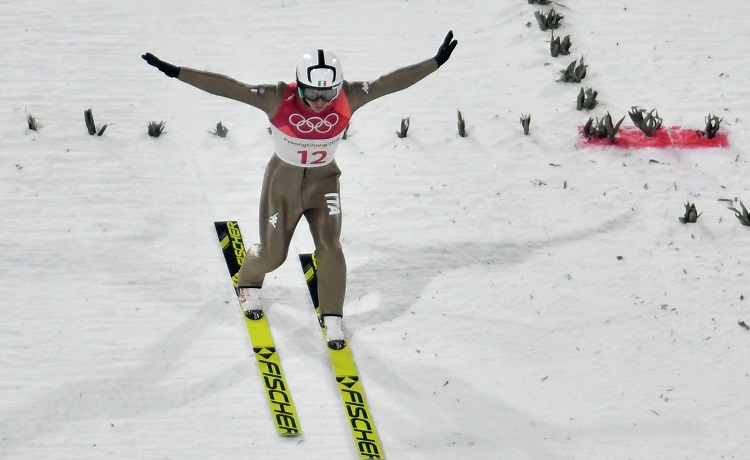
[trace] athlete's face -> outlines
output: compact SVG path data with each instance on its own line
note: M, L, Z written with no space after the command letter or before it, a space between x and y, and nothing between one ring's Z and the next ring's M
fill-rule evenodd
M314 112L319 113L321 112L328 106L329 102L326 102L322 97L315 101L305 100L308 107L312 109Z
M340 85L336 87L322 87L308 86L303 84L298 81L298 95L310 109L316 113L322 112L339 94L341 88Z

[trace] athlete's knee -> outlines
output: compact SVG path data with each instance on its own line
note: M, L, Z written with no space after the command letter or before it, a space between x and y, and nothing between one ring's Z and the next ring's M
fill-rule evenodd
M263 260L263 265L267 268L267 272L273 271L283 264L287 257L288 247L271 249L272 248L265 248L258 246L259 257Z
M286 259L287 251L282 249L276 250L269 250L258 244L254 244L247 252L247 256L251 265L258 267L259 271L266 273L270 272L281 266Z
M259 257L260 250L260 246L257 242L250 247L246 254L247 258L252 259Z
M343 255L343 250L339 240L333 241L319 241L316 245L316 253L319 258L321 255L325 255L334 256Z

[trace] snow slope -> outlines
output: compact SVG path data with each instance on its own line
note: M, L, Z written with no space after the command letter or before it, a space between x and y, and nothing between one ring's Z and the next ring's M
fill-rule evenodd
M247 240L255 240L260 181L272 148L264 115L248 106L209 95L158 73L139 58L147 50L172 63L224 73L251 84L290 80L298 56L313 46L336 51L350 80L366 80L433 55L449 28L460 42L448 64L412 88L373 102L357 113L337 157L343 171L344 243L349 269L346 325L388 459L748 459L749 331L738 322L750 322L747 262L749 232L726 207L749 201L750 44L747 1L581 0L553 6L565 17L557 36L572 35L572 56L552 58L533 12L550 8L514 1L328 1L242 2L225 0L100 2L0 1L0 294L0 459L94 459L355 459L355 451L294 252L313 249L304 223L298 230L289 262L267 277L268 314L300 416L304 438L277 438L213 230L213 220L239 219ZM708 112L722 116L731 147L710 150L576 148L577 128L591 116L625 117L630 107L657 108L666 125L700 129ZM560 70L583 55L590 69L582 85L557 82ZM574 110L580 86L599 91L599 106L590 113ZM111 123L102 137L87 135L82 112L90 107L98 124ZM688 200L703 213L695 225L678 221ZM167 132L157 139L146 135L147 122L164 120ZM467 119L468 138L456 135L456 109ZM219 120L231 130L225 139L208 133ZM410 116L409 137L395 137L401 119ZM532 115L531 135L523 136L520 114ZM42 125L36 132L26 129L28 114Z

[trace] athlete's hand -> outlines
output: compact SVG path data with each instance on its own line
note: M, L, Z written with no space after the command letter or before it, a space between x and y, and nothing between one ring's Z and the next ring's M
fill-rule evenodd
M445 38L443 43L438 50L435 59L439 67L445 63L449 58L457 44L457 40L453 40L453 32L449 31Z
M175 66L171 64L161 60L152 54L147 52L146 54L142 55L142 58L149 64L155 67L159 70L164 73L168 76L174 78L179 76L180 71L180 67Z

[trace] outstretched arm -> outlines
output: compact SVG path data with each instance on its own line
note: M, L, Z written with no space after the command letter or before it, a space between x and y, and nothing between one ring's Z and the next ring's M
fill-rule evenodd
M177 79L209 93L246 103L262 110L271 115L278 107L283 90L283 82L276 85L263 85L253 86L245 84L225 75L197 70L186 67L178 67L161 60L149 52L141 56L146 62L155 67L170 77Z
M453 32L449 31L435 56L422 62L404 67L382 76L375 80L368 82L348 82L344 89L349 100L352 113L367 103L382 96L408 88L436 70L447 61L457 44L457 41L453 39Z

